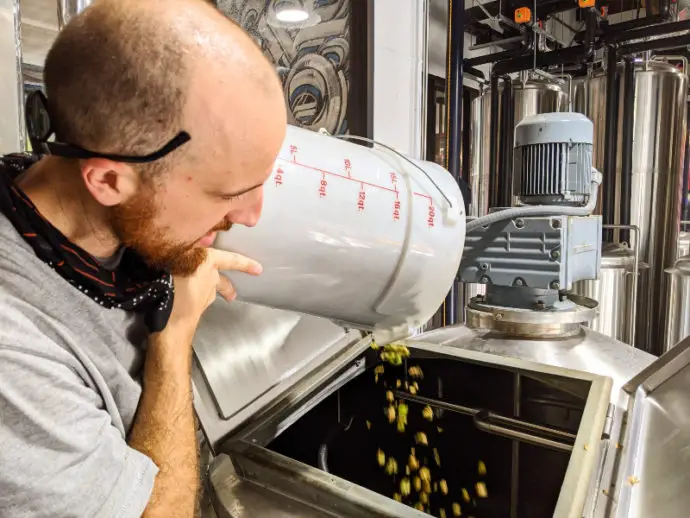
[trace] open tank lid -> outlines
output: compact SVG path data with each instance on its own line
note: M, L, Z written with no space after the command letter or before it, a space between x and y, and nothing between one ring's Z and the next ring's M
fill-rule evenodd
M679 509L690 509L690 393L690 338L689 336L642 371L623 387L632 396L628 414L628 428L622 443L623 457L618 477L620 492L616 517L644 518L651 516L658 518L677 518Z
M228 303L219 298L204 314L194 339L194 361L192 374L195 406L200 423L211 447L215 451L220 442L245 421L268 407L305 376L361 339L362 332L354 330L348 330L322 318L238 302Z

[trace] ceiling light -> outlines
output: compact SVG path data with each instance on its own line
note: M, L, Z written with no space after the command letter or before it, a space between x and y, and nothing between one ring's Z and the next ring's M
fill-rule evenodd
M270 26L288 30L297 30L314 26L321 22L321 18L315 10L313 6L314 0L271 0L266 13L266 21Z
M306 21L309 17L309 13L303 8L284 8L286 9L276 10L276 20L286 23L298 23Z

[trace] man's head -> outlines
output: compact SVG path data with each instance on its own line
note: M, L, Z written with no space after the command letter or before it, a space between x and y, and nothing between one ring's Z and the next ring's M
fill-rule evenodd
M77 162L83 184L97 203L104 207L110 231L121 243L138 251L151 265L182 274L192 273L205 257L205 248L213 241L210 232L229 228L230 224L255 225L261 212L263 183L267 180L285 134L286 116L282 90L273 68L249 36L204 0L98 0L65 27L48 54L44 71L49 111L57 140L96 152L124 155L146 155L159 149L182 130L190 134L191 140L159 161L135 166L95 157Z

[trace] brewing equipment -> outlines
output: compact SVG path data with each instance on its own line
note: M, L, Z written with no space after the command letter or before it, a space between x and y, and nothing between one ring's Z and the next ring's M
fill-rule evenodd
M283 496L284 501L296 500L314 509L308 516L371 516L402 517L425 516L410 506L423 492L414 490L415 478L422 469L407 470L412 448L421 468L428 467L431 489L423 511L438 517L442 508L451 517L454 504L460 505L463 515L488 517L523 516L539 517L574 516L573 509L583 509L588 496L586 489L597 466L600 435L607 417L611 382L603 377L554 368L544 370L530 363L424 342L409 343L411 355L398 371L387 364L376 384L376 368L382 365L366 339L348 350L352 357L322 389L282 415L274 413L251 425L250 430L222 448L229 455L240 478L215 488L218 498L228 508L243 506L250 517L252 503L243 497L244 487L257 484ZM387 406L385 381L393 388L397 378L412 380L404 373L410 366L421 367L424 374L417 396L407 395L408 427L415 432L401 435L382 411ZM377 450L397 463L397 476L388 475L377 459ZM401 494L400 482L408 478L412 484L410 495ZM519 441L520 463L513 463L513 441ZM434 413L431 422L423 417L423 409L431 402ZM488 496L482 498L475 484L484 482ZM428 441L426 446L414 437L422 429ZM487 467L485 475L478 472L479 461ZM394 501L396 492L403 502ZM527 475L537 470L539 477Z
M421 496L414 488L415 472L405 475L412 447L421 466L428 465L432 482L428 510L435 516L452 516L453 503L460 504L464 517L522 517L641 516L633 507L609 507L629 486L628 478L634 473L647 494L656 495L664 485L641 468L621 473L618 463L634 462L636 436L621 424L631 396L620 388L653 361L650 355L587 329L572 335L538 340L515 337L495 329L471 329L461 326L438 329L406 342L411 355L398 367L382 361L369 336L359 340L355 331L348 332L318 318L220 301L211 306L195 338L196 359L193 372L196 412L216 454L209 471L213 500L219 516L245 517L421 517L427 515L411 507ZM386 417L388 390L394 391L396 401L407 405L407 431L402 433ZM676 491L677 507L670 497L654 516L670 518L685 504L682 492ZM398 475L393 477L379 464L378 449L397 462ZM413 486L407 498L400 496L400 482L407 477ZM483 482L488 497L480 499L476 483ZM423 378L413 378L409 367L421 367ZM414 395L403 387L416 381L419 388ZM427 446L418 444L420 430L425 433ZM428 404L434 413L430 422L424 415ZM441 491L441 479L445 481L449 493Z
M690 232L680 231L678 239L678 249L677 254L678 258L685 256L690 254Z
M666 318L666 322L667 328L666 332L665 351L669 350L677 344L684 338L690 335L690 255L686 255L677 259L672 268L668 268L665 273L668 275L669 287L669 291L668 314Z
M666 333L664 347L664 351L668 351L676 345L684 338L690 334L690 283L688 283L688 274L690 274L690 233L685 231L679 232L677 258L672 268L665 269L668 285L668 313L666 317Z
M489 205L489 140L492 129L490 123L490 93L485 91L471 102L471 118L470 122L471 142L470 182L471 194L471 199L469 216L475 217L487 214Z
M470 329L460 326L438 329L406 342L411 355L398 367L382 362L370 339L319 318L218 300L204 316L195 340L194 391L198 417L216 455L209 469L209 484L218 516L247 517L421 517L426 515L394 499L413 448L420 464L431 466L431 509L436 517L459 502L465 516L596 517L643 517L676 518L690 505L684 482L683 451L690 437L685 418L690 339L656 362L648 354L586 328L571 336L537 340L519 338L491 329ZM401 433L385 416L389 388L408 406L408 433ZM379 464L378 449L397 461L399 474L394 481ZM395 389L397 379L420 385L415 395ZM428 447L416 444L416 431L425 430ZM488 498L479 498L476 482L484 482ZM410 367L421 367L423 378L412 378ZM448 495L440 491L440 480L446 480ZM423 412L433 404L430 423ZM467 490L471 501L465 501L462 489ZM434 448L441 462L437 467Z
M485 328L489 326L503 332L518 333L522 336L562 336L579 332L580 324L594 317L594 304L566 292L577 281L596 278L601 258L601 216L590 216L596 204L598 186L601 182L601 174L592 167L592 122L578 113L549 113L525 117L515 128L514 171L518 181L513 183L513 196L520 206L500 209L468 223L465 248L459 274L462 282L486 284L486 293L473 298L467 308L467 323L472 327Z
M659 353L665 332L663 322L658 316L666 314L668 295L664 270L672 265L677 256L680 209L680 190L684 150L687 78L684 73L668 63L655 60L635 61L635 88L630 211L630 223L640 228L640 258L650 269L640 280L636 342L636 346ZM603 168L605 155L606 73L600 70L587 78L573 81L573 109L587 115L595 124L593 165L599 169ZM623 99L625 84L622 63L619 67L620 85L619 99ZM623 129L619 123L617 155L622 155ZM614 223L618 223L621 199L617 191ZM615 308L601 306L601 314L614 313ZM618 186L620 186L621 164L619 159L616 172ZM619 117L622 117L622 103L619 103ZM630 245L635 246L634 235Z
M489 194L490 144L491 134L500 135L500 116L498 125L491 126L491 92L486 88L471 104L472 115L470 120L471 146L470 182L471 192L470 216L476 217L486 215L489 210ZM514 125L518 124L525 116L553 112L566 111L568 107L568 93L561 84L538 78L528 78L523 76L512 82L513 112ZM486 293L482 284L463 284L464 305L477 295ZM498 111L502 108L502 97L499 96ZM502 83L498 90L503 91ZM510 128L511 136L514 128Z
M559 180L556 190L522 192L522 204L546 194L552 207L531 206L499 215L489 229L474 227L469 245L472 252L460 269L482 282L480 271L487 271L487 295L472 302L470 328L455 326L427 333L397 345L399 365L359 330L346 329L323 318L250 304L217 302L205 313L194 341L193 384L195 405L201 426L216 456L207 472L216 513L222 517L423 517L416 504L438 516L458 514L491 517L635 517L676 518L690 507L684 454L690 441L688 410L690 340L652 364L652 356L579 325L594 315L593 303L562 291L573 283L589 278L599 269L601 221L589 215L596 191L578 193L583 199L569 200L557 174L541 177ZM369 305L362 302L381 286L356 278L363 270L354 263L348 280L355 282L350 293L338 283L318 313L330 318L352 311L363 328L376 323ZM254 289L239 275L232 279L255 302L310 311L313 299L277 302L272 293ZM406 473L412 447L420 466L429 467L430 492ZM542 145L564 144L559 139L539 143L526 126L520 145L537 152ZM376 224L362 233L365 245L387 237ZM578 154L576 178L599 177ZM314 250L339 236L324 234L305 243ZM378 271L396 261L381 255L382 248L373 252ZM285 277L270 288L287 294L293 288ZM409 293L402 290L395 302L405 309ZM406 430L399 432L401 409L407 408ZM539 118L528 123L535 127L558 122ZM338 248L331 246L326 259L338 261ZM389 423L391 391L397 419ZM351 199L337 196L337 212ZM406 259L399 246L390 255ZM362 243L347 235L349 248ZM409 476L409 495L400 483ZM573 141L587 148L591 138ZM391 459L398 460L398 474L393 473ZM309 223L300 230L318 232ZM373 253L361 245L361 255ZM445 244L456 251L457 241ZM381 467L379 448L386 458Z
M637 272L634 251L620 243L605 243L602 248L601 268L598 279L579 281L573 287L574 292L599 302L599 311L595 319L588 323L589 327L605 335L632 345L634 338L634 285Z
M61 31L68 22L75 16L91 4L93 0L58 0L57 5L58 26Z
M469 327L451 326L382 347L371 338L315 317L247 305L216 302L205 315L195 338L194 393L199 420L217 457L208 471L215 505L220 515L282 517L396 517L449 516L557 518L648 516L674 518L690 506L690 495L683 486L684 465L678 455L690 439L690 425L674 421L686 414L690 362L690 339L657 361L647 353L579 325L594 316L594 303L559 289L596 276L600 259L601 217L588 215L595 207L600 174L591 167L592 126L584 117L568 113L527 117L516 129L514 159L525 165L516 197L524 205L501 210L468 223L466 248L459 272L464 279L488 277L486 297L476 297L468 310ZM666 486L660 470L672 465L674 481Z

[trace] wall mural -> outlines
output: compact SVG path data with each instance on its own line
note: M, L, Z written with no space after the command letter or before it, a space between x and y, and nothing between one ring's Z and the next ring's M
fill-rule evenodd
M347 120L347 109L349 85L350 29L350 0L314 0L307 2L319 21L313 25L296 28L282 27L270 21L271 0L218 0L219 9L238 23L253 36L264 52L275 65L283 83L288 111L289 123L314 130L324 128L333 133L346 133L348 129Z

